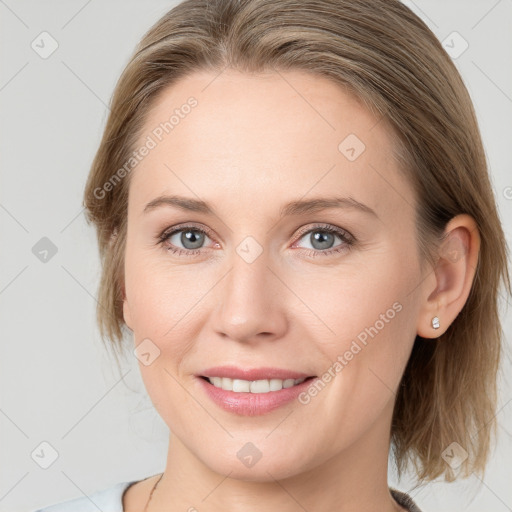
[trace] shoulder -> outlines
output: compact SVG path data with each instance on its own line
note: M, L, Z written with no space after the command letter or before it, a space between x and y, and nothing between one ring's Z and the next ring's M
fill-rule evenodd
M105 512L123 512L123 502L122 500L123 494L129 486L136 481L119 482L113 486L98 491L88 496L84 496L47 506L33 512L98 512L99 509Z

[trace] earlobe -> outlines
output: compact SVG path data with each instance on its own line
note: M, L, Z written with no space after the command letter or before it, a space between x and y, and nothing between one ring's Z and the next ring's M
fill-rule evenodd
M125 324L132 330L133 330L131 326L131 321L130 308L127 300L123 291L123 316Z
M133 331L132 327L131 326L131 319L130 308L126 295L126 291L124 283L121 286L121 290L123 302L123 318L126 325Z
M435 289L425 289L426 298L419 315L417 330L418 335L424 338L437 338L445 332L463 308L470 293L476 271L480 246L480 237L476 223L472 217L466 214L462 214L453 218L448 224L445 230L445 237L439 251L436 267L432 271L435 277ZM431 285L432 279L425 280L426 286Z

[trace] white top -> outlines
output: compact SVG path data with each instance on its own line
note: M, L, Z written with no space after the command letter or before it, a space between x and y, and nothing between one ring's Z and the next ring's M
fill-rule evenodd
M123 512L122 497L124 492L130 485L136 481L122 482L111 487L96 492L88 496L84 496L62 502L39 509L33 512L98 512L99 509L103 512Z
M98 512L99 509L103 512L124 512L122 502L123 493L131 484L138 481L132 481L128 482L121 482L111 487L94 493L89 496L80 497L39 509L33 512ZM403 492L390 488L390 492L397 503L404 507L410 512L421 512L409 495Z

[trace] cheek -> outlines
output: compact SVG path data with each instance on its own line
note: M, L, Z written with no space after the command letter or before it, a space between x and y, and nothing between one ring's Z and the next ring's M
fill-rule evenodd
M181 374L183 370L182 365L187 355L194 347L194 342L199 337L202 324L199 319L204 317L208 293L220 277L212 274L212 268L187 265L180 266L172 265L162 256L156 258L154 253L145 255L144 251L127 252L125 267L126 294L130 311L131 325L134 335L134 342L137 347L146 338L155 344L161 355L147 368L141 365L141 372L148 372L148 388L155 378L169 380L169 376L164 373L164 367L174 374Z
M177 323L190 309L200 292L200 282L190 280L190 275L171 268L162 256L155 257L154 249L152 249L153 255L140 250L132 250L128 244L125 262L125 277L126 295L129 305L133 330L147 336L153 335L157 338L162 336Z
M414 306L411 297L405 298L410 289L392 275L388 275L388 279L371 281L360 280L342 294L338 292L336 300L323 300L327 306L322 310L322 318L337 334L329 336L329 341L316 335L317 345L326 357L327 364L320 376L326 383L326 390L318 392L319 398L311 397L312 414L325 418L326 430L325 435L332 438L337 447L341 449L381 418L384 410L389 414L415 337ZM344 436L338 437L339 428L345 432Z
M378 392L373 386L381 387L384 393L390 393L386 386L393 390L397 387L406 364L415 338L418 303L412 290L418 279L418 270L412 265L405 267L398 252L389 251L386 255L381 252L379 257L365 266L366 272L362 273L360 268L349 269L345 267L338 277L331 275L321 293L309 293L308 298L311 309L317 312L329 330L322 326L322 336L311 334L331 365L338 361L336 374L343 373L344 377L333 380L334 388L340 386L343 379L345 388L349 387L353 393L362 396L365 390L377 396Z
M331 269L322 276L314 275L312 279L302 278L303 284L297 283L296 289L301 293L305 303L313 310L324 323L323 331L326 335L323 345L330 350L343 348L339 340L351 340L358 337L362 341L373 336L384 338L399 326L403 327L402 317L412 314L405 311L412 301L412 297L408 294L415 288L410 284L415 282L416 272L413 268L406 269L400 264L401 258L396 254L388 250L387 254L381 252L362 264L355 260L348 265L340 265L339 269Z

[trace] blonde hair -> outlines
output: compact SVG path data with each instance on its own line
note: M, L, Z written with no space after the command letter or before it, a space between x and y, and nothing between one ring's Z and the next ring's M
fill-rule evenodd
M97 312L101 335L121 352L124 333L122 285L130 175L123 176L114 186L106 186L116 169L121 169L129 159L158 93L187 75L202 70L218 73L227 67L244 72L300 70L328 78L356 95L372 112L389 122L395 131L397 157L417 197L416 221L418 250L422 263L436 264L447 221L464 212L474 217L482 239L474 283L464 308L442 336L434 342L417 336L397 394L391 428L393 452L399 477L412 461L419 480L431 480L443 474L448 482L455 478L452 468L442 459L442 452L455 441L468 452L469 458L462 466L465 477L474 471L483 473L489 456L491 436L496 434L497 379L503 335L498 310L499 285L503 282L511 295L506 244L488 174L485 155L472 103L457 69L433 33L412 11L396 0L185 0L163 16L143 37L117 83L111 102L111 111L87 181L84 198L88 221L96 225L102 269Z

